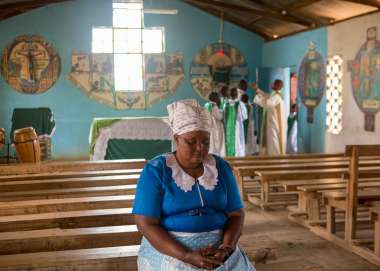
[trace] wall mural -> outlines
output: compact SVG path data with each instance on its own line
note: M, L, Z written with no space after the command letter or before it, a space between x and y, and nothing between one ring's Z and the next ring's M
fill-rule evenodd
M361 111L365 114L364 129L371 132L375 131L375 116L380 109L380 43L377 39L377 27L372 27L367 29L367 39L363 45L359 49L355 57L355 59L348 62L348 68L351 73L351 82L353 95L357 104Z
M299 69L298 80L299 92L301 99L303 103L307 109L307 123L313 123L313 115L314 110L319 104L325 92L326 76L325 64L323 59L319 52L316 49L316 43L310 42L308 51L304 57L302 61Z
M226 43L213 43L202 49L194 58L191 65L190 74L192 86L202 98L207 100L210 92L217 90L223 85L228 85L231 87L236 87L241 79L248 79L248 67L244 57L239 50Z
M69 80L91 98L108 106L118 109L146 109L175 92L184 78L183 57L183 53L157 54L148 54L144 55L145 60L145 91L127 92L115 91L114 85L113 58L113 54L98 54L72 53L71 67L71 71L67 78Z
M5 81L14 89L19 92L25 94L37 94L45 92L52 87L59 77L60 73L60 59L52 44L46 41L43 37L34 35L24 35L16 37L3 51L1 66L1 72Z

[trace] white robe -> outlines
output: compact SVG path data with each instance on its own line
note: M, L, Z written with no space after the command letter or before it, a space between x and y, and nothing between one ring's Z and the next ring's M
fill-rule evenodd
M225 134L223 122L224 115L222 111L220 110L216 104L214 104L212 108L211 115L211 125L210 140L210 144L209 153L215 154L223 157L226 155L225 138Z
M267 110L265 122L266 130L260 133L264 133L262 138L265 142L262 147L262 142L260 142L260 153L270 155L284 155L286 152L286 139L287 123L285 118L284 103L283 99L280 93L273 91L270 95L258 89L257 94L254 99L255 103Z
M254 109L252 105L251 104L247 105L250 107L248 118L247 138L246 143L246 147L245 145L246 151L246 155L251 155L257 152L258 152L257 144L256 141L256 137L254 133L255 128L253 117L253 111Z
M236 125L235 130L236 128L235 139L235 155L236 157L240 157L245 156L245 142L244 127L244 123L243 123L248 117L247 111L246 107L243 102L239 101L238 100L239 104L236 119ZM236 103L236 100L230 102Z

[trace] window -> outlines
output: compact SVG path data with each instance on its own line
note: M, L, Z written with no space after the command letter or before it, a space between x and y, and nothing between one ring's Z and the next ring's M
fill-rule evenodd
M342 129L342 118L343 114L342 111L342 107L343 101L342 96L343 84L342 86L343 66L342 66L343 62L342 58L338 55L334 55L328 59L327 67L326 71L327 73L326 80L327 80L326 84L327 88L326 92L327 100L327 120L326 118L327 124L328 132L335 134L339 134Z
M144 28L143 17L143 4L141 0L129 1L120 1L113 1L113 27L94 27L92 31L92 53L112 53L114 56L114 69L115 91L144 91L144 54L157 53L164 53L164 27Z

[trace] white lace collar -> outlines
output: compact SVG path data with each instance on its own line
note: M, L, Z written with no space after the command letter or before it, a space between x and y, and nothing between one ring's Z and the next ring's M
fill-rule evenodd
M195 183L195 179L185 172L178 163L173 153L166 154L166 165L171 168L172 172L172 177L179 188L185 192L188 192L192 190L192 187ZM204 189L212 191L218 183L218 178L217 180L218 175L215 158L211 155L208 155L206 159L203 162L204 172L202 176L198 178L199 184L203 186Z

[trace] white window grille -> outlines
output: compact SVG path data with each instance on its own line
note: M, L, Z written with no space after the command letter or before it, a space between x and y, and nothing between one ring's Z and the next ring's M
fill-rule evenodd
M342 110L343 102L342 94L343 88L342 82L343 70L343 59L338 55L333 55L335 56L329 57L326 70L327 75L326 78L326 83L327 109L327 116L326 120L327 128L328 132L332 134L339 134L342 129L342 120L343 114Z

